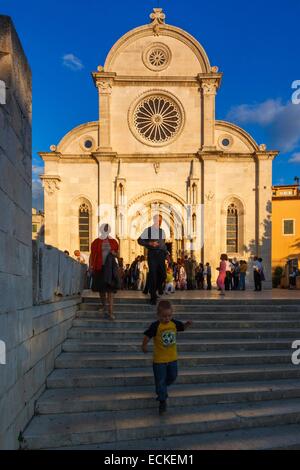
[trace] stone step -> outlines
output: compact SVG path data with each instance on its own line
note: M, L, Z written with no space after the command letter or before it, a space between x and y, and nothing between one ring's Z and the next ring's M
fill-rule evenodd
M179 337L187 339L245 339L250 338L254 339L273 338L294 338L294 340L300 337L300 328L270 329L214 329L208 330L198 329L194 326L185 332L181 332ZM106 340L109 333L109 337L115 340L128 340L130 339L141 340L145 328L142 328L139 324L139 328L131 328L127 330L123 329L123 328L111 327L102 328L103 324L100 328L86 328L74 327L69 330L68 335L68 339L77 339Z
M233 329L238 328L242 329L257 328L263 329L264 328L270 329L293 328L300 329L300 317L299 320L290 320L284 321L280 320L258 321L251 320L239 321L226 320L222 321L211 321L205 320L201 321L197 320L193 321L193 328L210 329L214 328L217 329L227 329L225 328ZM105 320L101 318L99 319L76 319L72 322L74 327L89 328L97 328L97 327L109 329L122 328L127 329L139 327L144 330L148 327L151 322L156 319L150 317L148 321L139 319L130 319L124 320L117 317L115 321Z
M177 342L181 351L189 352L190 351L204 352L213 351L231 351L236 350L240 351L247 350L259 350L263 349L267 350L286 349L290 349L294 339L248 340L241 339L233 340L186 340L179 337ZM96 341L88 340L68 339L63 343L62 350L66 352L106 352L110 351L115 352L120 352L141 351L141 337L140 340L123 340L122 342L113 339L109 340L100 340ZM148 344L150 352L153 348L152 342Z
M150 408L157 408L158 404L155 398L154 386L122 387L87 388L47 390L37 402L36 414L82 413L96 411L138 410ZM288 399L300 397L300 381L284 380L279 381L233 383L219 384L175 385L170 388L168 404L173 408L202 406L212 404L241 402Z
M287 424L287 425L267 427L243 429L239 429L234 431L226 431L187 435L183 435L168 437L134 440L100 444L94 444L60 448L62 450L129 450L133 451L138 450L172 450L176 451L187 450L269 450L300 450L300 424ZM147 455L143 458L147 459Z
M220 365L202 366L191 368L180 367L178 376L176 380L176 384L199 384L219 382L218 383L266 380L277 380L290 379L295 380L300 378L300 366L295 366L291 364L249 365L247 363L237 366ZM48 389L81 387L82 388L99 387L153 385L153 375L151 367L141 368L136 367L132 368L119 368L109 369L101 368L91 368L55 369L49 376L47 380L47 385Z
M178 309L174 314L174 317L184 320L190 319L195 320L237 320L241 321L248 320L262 320L266 321L275 320L300 320L300 312L262 312L258 311L254 312L218 312L214 311L210 312L196 311L183 311ZM119 318L126 319L141 319L149 321L153 312L145 312L123 311L121 312L115 313ZM87 320L102 319L104 315L97 310L77 310L76 319L85 319Z
M300 304L280 305L267 304L263 305L257 304L232 304L226 303L214 305L209 304L207 305L202 305L198 303L194 304L176 304L172 302L173 307L175 311L190 312L201 312L205 313L214 312L257 312L255 311L264 312L292 312L290 313L300 312ZM157 307L145 302L144 303L136 304L131 304L127 303L121 304L115 304L114 308L115 312L129 311L134 312L156 312ZM81 303L78 309L84 311L93 311L100 309L100 302L96 303Z
M225 303L229 305L271 305L275 307L295 305L299 307L299 298L289 298L285 299L272 297L268 298L261 297L269 294L265 292L253 294L250 289L248 292L244 293L237 291L228 293L228 295L224 297L220 297L218 292L214 291L210 298L205 298L201 297L201 291L199 294L199 298L193 298L193 293L186 292L186 298L183 298L182 293L180 292L167 296L165 295L161 298L172 300L173 305L200 305L217 306ZM137 291L133 291L131 297L125 297L121 295L114 296L114 303L123 305L127 304L132 305L138 305L145 304L149 299L149 295L143 295ZM94 303L99 304L100 300L99 295L91 296L82 295L82 304L92 304ZM250 294L251 298L247 298L248 294ZM205 291L203 295L207 295ZM255 299L252 295L256 295Z
M237 404L230 404L210 405L201 407L169 408L168 413L161 418L156 411L152 409L78 413L64 414L56 414L36 416L25 430L21 448L38 449L80 445L88 445L100 443L115 443L117 449L122 441L173 436L188 435L220 431L227 431L280 425L295 424L300 423L300 403L299 399L282 400Z
M246 363L251 364L270 364L291 363L291 351L284 350L268 351L270 350L253 351L223 352L189 353L181 352L179 358L179 364L183 367L193 367L198 365L225 364L237 365ZM59 368L110 367L108 368L129 367L143 367L152 365L152 353L146 355L141 352L113 353L70 353L64 352L56 359L55 366Z

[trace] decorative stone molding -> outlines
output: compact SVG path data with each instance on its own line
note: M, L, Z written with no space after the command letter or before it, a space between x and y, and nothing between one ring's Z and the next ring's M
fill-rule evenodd
M158 25L159 29L159 34L163 36L175 38L190 48L198 59L201 72L207 74L211 74L211 66L207 54L202 46L195 38L185 31L179 28L165 24ZM114 63L119 54L123 49L125 47L139 39L150 36L153 27L151 22L151 24L140 27L130 31L120 38L111 49L106 59L104 66L106 73L113 73L114 67Z
M265 144L260 144L259 146L259 150L262 151L266 151L267 147L267 145Z
M255 153L255 156L256 160L260 161L261 160L273 160L278 156L279 152L280 151L268 151L264 150L266 151L260 151Z
M215 194L211 191L209 191L205 196L206 200L209 202L213 200L215 196Z
M40 177L42 181L42 184L47 193L47 194L52 195L58 190L60 189L59 183L61 182L61 178L59 176L55 176L41 175Z
M153 165L154 167L155 173L158 174L160 169L160 164L159 162L155 162Z
M217 90L219 87L219 80L215 79L209 80L210 79L206 79L201 81L201 86L204 95L215 95L217 94Z
M152 194L162 194L171 198L177 201L179 204L184 206L186 203L184 199L179 196L179 195L172 192L163 188L152 188L137 195L131 199L128 203L128 208L137 202L141 199Z
M243 129L235 124L226 121L220 120L216 120L215 122L215 126L217 130L220 130L227 134L227 131L229 135L233 135L242 140L249 149L252 152L260 150L258 145L250 134L249 134Z
M165 22L166 15L163 13L163 9L161 8L153 8L153 12L150 14L151 24L153 27L153 33L155 36L159 36L160 32L160 25L164 24Z
M98 81L97 84L98 90L99 88L99 93L103 95L110 95L112 91L112 86L111 82L105 81Z
M226 197L222 203L221 209L221 213L222 215L226 215L227 214L228 206L233 203L237 206L240 215L246 215L246 203L244 199L239 195L232 193Z

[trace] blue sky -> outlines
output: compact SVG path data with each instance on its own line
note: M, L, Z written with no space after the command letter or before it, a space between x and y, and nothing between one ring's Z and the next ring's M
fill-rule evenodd
M269 148L281 150L281 154L274 163L273 184L292 184L295 176L300 176L300 105L291 104L292 82L300 80L299 35L300 1L296 0L276 2L257 0L247 1L229 0L225 1L177 0L116 0L109 2L98 0L83 1L79 0L1 0L0 13L11 16L13 20L32 68L33 78L33 183L35 206L41 207L39 175L42 164L37 151L48 151L50 145L58 143L62 136L76 125L97 119L97 93L90 74L99 64L103 65L106 55L117 39L130 29L149 22L149 15L153 7L162 6L167 16L166 22L185 29L199 40L206 50L212 65L217 65L224 74L222 85L217 97L217 118L234 121L250 132L259 143L266 143Z

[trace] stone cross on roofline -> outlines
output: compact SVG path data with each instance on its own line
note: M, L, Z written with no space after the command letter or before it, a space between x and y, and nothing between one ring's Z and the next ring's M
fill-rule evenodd
M153 8L153 11L150 15L151 23L153 27L153 32L155 36L158 36L159 35L159 31L160 25L164 24L165 22L166 15L163 13L163 9L161 8Z

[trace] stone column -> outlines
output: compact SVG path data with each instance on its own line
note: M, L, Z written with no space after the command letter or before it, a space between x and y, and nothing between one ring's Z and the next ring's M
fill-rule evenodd
M98 89L99 101L99 146L98 150L101 150L105 152L111 152L110 127L110 121L111 117L110 112L110 103L112 90L113 80L116 75L115 73L105 72L103 71L103 67L99 66L98 68L98 72L93 72L93 77L95 85Z
M278 152L257 152L256 155L257 162L256 167L256 179L257 183L256 192L256 238L257 256L263 258L263 262L265 273L266 281L263 286L266 288L272 288L272 247L271 243L272 227L272 162Z
M111 224L114 232L115 226L115 210L113 196L113 180L112 165L115 158L116 154L112 152L110 133L110 121L111 117L110 110L110 104L113 80L116 74L103 71L103 67L99 66L98 71L93 73L94 82L98 90L99 96L99 146L97 150L93 155L98 164L98 224L96 237L98 233L99 224L106 222Z
M218 246L217 225L218 216L217 211L217 199L216 201L217 189L216 185L217 183L216 177L217 171L217 155L209 155L201 154L202 162L202 183L201 188L202 192L201 197L201 201L203 205L203 219L204 225L203 236L202 263L210 262L212 269L212 273L213 281L216 277L216 269L220 255L216 250Z
M118 175L115 181L115 198L116 230L116 234L119 240L119 249L120 257L124 257L126 253L126 245L125 241L127 234L127 207L126 184L126 178L120 174L121 164L119 160L119 164ZM123 188L122 194L120 191L120 183ZM122 227L120 226L121 222L121 217L123 221Z
M41 179L43 184L44 190L44 199L45 221L45 243L51 245L55 247L59 247L59 230L58 223L59 225L58 208L58 191L60 188L61 177L54 175L41 175Z
M112 153L94 152L94 157L97 161L99 166L98 177L98 224L96 236L98 236L98 232L99 224L105 223L109 223L112 228L112 236L115 236L115 219L116 221L115 212L114 195L113 186L114 182L113 169L113 163L116 158L116 154Z
M215 99L220 82L220 76L216 77L214 76L212 77L200 78L200 84L202 92L202 151L208 151L215 150L216 146L215 145Z
M99 148L107 151L111 151L110 130L110 102L112 87L111 83L108 81L98 81L97 84L99 96L99 111L100 109L99 116L100 120L99 131Z

